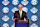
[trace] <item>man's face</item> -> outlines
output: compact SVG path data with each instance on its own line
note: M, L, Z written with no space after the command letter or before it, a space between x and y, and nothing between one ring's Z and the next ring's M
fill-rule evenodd
M19 7L19 11L22 11L22 5L19 5L18 9Z

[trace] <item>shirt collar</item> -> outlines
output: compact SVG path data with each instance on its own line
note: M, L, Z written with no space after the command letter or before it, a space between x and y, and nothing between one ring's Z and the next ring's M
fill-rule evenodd
M21 12L23 11L18 11Z

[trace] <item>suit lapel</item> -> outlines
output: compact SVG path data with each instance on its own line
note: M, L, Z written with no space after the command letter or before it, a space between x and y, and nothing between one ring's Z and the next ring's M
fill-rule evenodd
M18 10L19 19L20 17L19 11ZM22 18L23 16L23 10L22 12Z
M22 18L23 16L23 10L22 12Z
M19 11L18 10L19 19L20 17Z

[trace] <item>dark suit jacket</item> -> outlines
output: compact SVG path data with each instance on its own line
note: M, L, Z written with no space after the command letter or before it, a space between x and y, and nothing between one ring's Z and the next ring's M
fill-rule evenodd
M18 18L22 20L24 20L24 17L27 18L26 13L27 12L22 11L22 17L20 18L19 10L18 12L17 10L14 14L14 18Z

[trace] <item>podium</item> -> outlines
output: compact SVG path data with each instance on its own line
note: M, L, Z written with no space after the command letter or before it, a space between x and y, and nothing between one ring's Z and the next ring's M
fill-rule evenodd
M15 22L15 27L29 27L29 20L23 21L25 20L17 20L19 21Z

